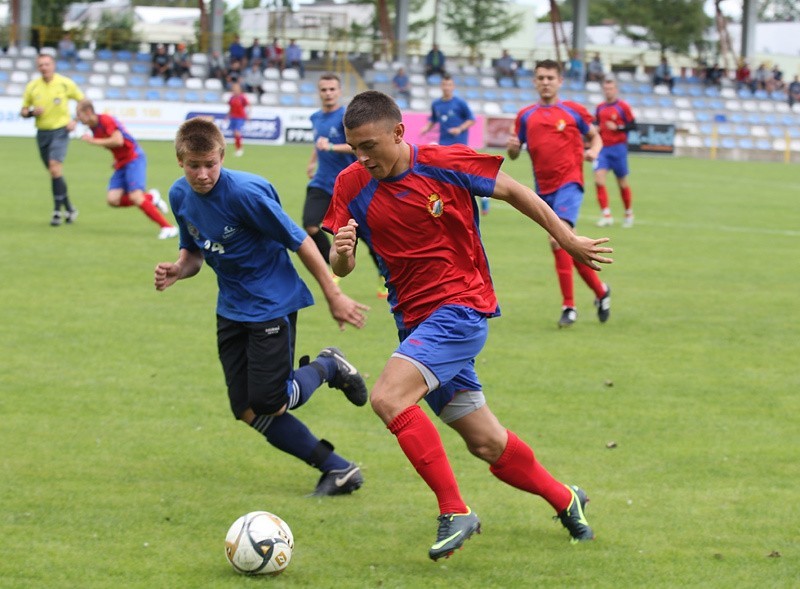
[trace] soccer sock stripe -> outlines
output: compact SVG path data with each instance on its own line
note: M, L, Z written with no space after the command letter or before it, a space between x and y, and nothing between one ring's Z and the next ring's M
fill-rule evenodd
M491 473L499 479L509 485L524 491L543 497L558 513L567 508L572 500L572 496L568 489L551 475L535 458L533 450L512 431L508 430L508 442L504 451L500 458L489 467Z
M258 415L253 421L250 425L255 429L261 433L262 435L266 435L266 432L273 420L273 416L269 415Z
M572 258L566 250L559 248L553 251L555 259L555 265L562 296L562 305L565 307L575 307L574 296L573 265Z
M441 514L450 513L467 513L467 507L460 494L459 488L436 427L418 405L412 405L396 416L387 427L397 438L402 449L411 463L436 496Z

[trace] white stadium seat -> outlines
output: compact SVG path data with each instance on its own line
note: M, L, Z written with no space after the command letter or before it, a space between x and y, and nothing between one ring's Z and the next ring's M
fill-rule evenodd
M222 90L223 88L222 82L217 78L207 78L204 83L206 90Z
M127 79L124 75L120 74L113 74L109 77L107 82L109 86L118 87L122 87L127 86Z
M203 89L203 80L199 78L191 77L186 79L185 85L187 89L194 90L198 90Z
M12 83L25 84L30 80L30 75L26 72L17 70L11 73L10 80Z

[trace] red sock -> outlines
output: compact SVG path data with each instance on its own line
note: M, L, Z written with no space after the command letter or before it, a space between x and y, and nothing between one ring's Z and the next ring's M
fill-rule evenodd
M627 210L631 209L632 201L632 195L631 190L629 186L628 186L621 189L621 196L625 209Z
M592 268L584 264L576 262L573 264L584 281L594 292L597 298L601 298L606 292L606 287L599 277L598 273Z
M145 199L139 207L148 217L162 227L170 227L170 224L163 215L153 203L152 200Z
M572 496L566 486L555 479L535 458L533 450L513 433L509 429L508 434L508 443L502 455L490 468L491 473L502 481L518 489L543 497L558 513L567 508L571 502Z
M451 513L467 513L467 507L460 494L456 480L444 450L439 434L432 422L419 406L413 405L396 416L387 427L397 438L402 449L413 466L436 495L439 506L440 514Z
M607 190L605 185L596 185L597 197L601 212L609 207Z
M152 194L148 192L144 193L144 195L146 200L152 203L154 199Z
M120 200L119 207L127 207L134 206L134 204L127 193L126 193L121 196Z
M236 135L234 139L235 139L235 146L237 150L241 148L242 142L241 136Z
M568 307L575 307L574 298L573 271L573 261L570 255L563 248L559 248L553 251L555 258L555 265L563 300L563 306Z

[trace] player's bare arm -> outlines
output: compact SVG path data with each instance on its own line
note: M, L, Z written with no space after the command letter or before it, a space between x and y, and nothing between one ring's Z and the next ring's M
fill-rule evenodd
M124 143L124 139L122 133L118 130L113 132L111 136L106 138L96 138L90 133L86 133L80 138L85 142L102 147L111 149L121 147Z
M495 186L493 197L505 201L540 225L577 261L587 265L597 270L601 270L600 264L613 263L612 259L599 255L613 252L612 248L600 246L610 240L606 238L594 239L575 235L567 224L563 222L543 200L531 189L514 180L511 176L501 171L498 175Z
M331 277L328 267L311 237L307 236L297 251L298 256L304 265L316 280L322 290L327 302L332 316L343 331L346 322L360 329L365 325L366 319L364 312L369 310L368 306L358 302L345 295Z
M179 259L175 263L165 262L157 264L154 275L154 282L156 290L162 291L169 287L179 280L195 276L201 269L203 262L202 254L200 251L192 252L183 248L180 251Z
M598 156L603 146L602 140L597 128L594 124L591 124L586 136L590 143L589 148L585 151L584 158L587 161L594 161Z
M333 245L330 256L331 268L336 275L343 277L348 275L355 267L356 261L355 254L357 242L357 236L356 231L358 224L354 219L350 219L347 225L339 229L334 236Z

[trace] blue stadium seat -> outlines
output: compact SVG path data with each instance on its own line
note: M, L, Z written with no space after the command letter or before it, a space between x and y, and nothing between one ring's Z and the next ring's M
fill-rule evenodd
M653 107L657 106L657 102L656 99L650 96L645 96L642 98L642 102L643 106L648 107Z
M127 77L128 85L133 87L140 88L146 86L146 81L144 77L140 75L131 75Z
M136 62L147 63L151 63L152 59L152 55L148 53L144 52L138 52L135 57Z
M175 90L167 90L163 96L165 100L173 102L180 102L183 98L181 93Z
M298 106L298 101L297 96L290 94L282 94L279 98L279 104L282 106Z
M487 89L483 91L483 99L487 101L496 101L500 98L499 97L498 93L496 91L489 89Z
M732 127L726 124L721 124L717 126L717 131L719 135L729 136L732 135L733 131Z
M728 121L728 115L724 113L716 113L713 118L714 122L720 123L724 123Z
M105 98L111 100L119 100L123 98L122 92L119 88L113 87L108 87L105 92Z
M701 88L694 86L687 88L687 94L692 97L699 97L703 96L703 91Z
M317 97L310 95L304 94L299 96L299 105L305 107L313 107L317 105Z
M534 88L533 82L530 77L518 77L518 87L521 89L530 90Z
M731 123L740 124L744 122L745 122L745 118L743 114L735 112L733 112L728 115L728 119Z
M755 145L756 149L763 150L772 150L772 145L770 141L766 139L758 139Z
M133 60L133 56L132 52L125 50L118 50L116 56L116 60L128 62Z
M785 129L775 126L771 126L768 130L769 135L774 138L784 138L786 134Z
M724 137L720 142L720 147L727 149L734 149L738 146L734 138L728 137Z
M502 88L511 88L515 87L514 82L512 78L504 77L499 79L499 83L498 85Z
M636 91L633 85L629 83L620 83L619 85L619 89L622 95L627 95L632 93Z
M712 86L705 89L705 96L710 97L716 97L720 96L720 92L718 88L714 86Z
M658 102L659 107L664 108L673 108L675 105L674 99L666 96L661 96L663 97L659 97Z
M430 76L427 78L427 84L430 85L439 85L441 82L441 77L439 74L435 74Z
M162 77L150 77L148 80L148 86L152 88L160 88L165 86L165 83Z
M98 49L96 53L96 59L103 61L111 61L114 59L114 55L111 50L103 49Z
M769 113L765 113L762 118L763 123L769 125L775 125L780 124L779 118L775 114Z
M395 99L398 106L401 110L407 109L409 105L408 106L408 102L405 98L401 97L398 97Z
M76 73L69 76L78 86L82 86L86 84L87 80L86 76L84 74L80 73Z
M743 138L739 140L739 147L743 149L753 149L755 148L755 144L751 139L747 138Z
M93 69L90 63L84 61L80 61L75 64L74 68L76 71L83 72L89 72Z
M214 103L221 102L221 97L219 93L212 91L205 91L202 95L203 102Z
M751 93L748 89L744 88L741 88L737 93L738 97L744 99L748 99L752 98L752 94Z
M481 92L474 88L467 88L464 93L464 98L467 100L481 100Z
M129 88L124 92L125 99L133 101L140 101L142 98L142 93L140 90L133 88Z
M763 118L757 113L752 113L746 116L746 122L752 125L758 125L762 123L763 122Z
M161 100L161 95L160 91L153 89L147 91L145 95L145 99L151 101L156 101Z
M10 79L9 78L8 72L4 70L0 70L0 82L6 82Z
M712 118L710 114L706 112L703 111L699 111L695 113L695 117L698 123L705 123L710 122Z
M689 95L689 93L683 86L677 85L673 87L673 92L671 93L675 96L681 97Z
M652 94L652 87L648 84L640 84L638 88L639 88L639 93L644 94Z
M300 83L300 92L308 94L312 94L317 92L317 86L313 83L308 81L304 81Z
M726 107L723 101L718 99L713 99L708 101L708 108L715 110L722 110Z
M517 94L514 90L505 89L500 92L501 100L509 102L517 100Z
M130 68L132 73L141 74L149 74L151 70L151 66L148 64L136 62L131 64Z
M764 90L759 89L754 93L754 97L757 99L761 100L765 100L769 98L769 94Z
M57 71L63 72L71 69L71 64L69 61L63 60L57 60L56 67Z
M186 91L188 92L184 93L183 100L186 102L200 102L200 96L198 92L192 91Z
M781 91L773 91L770 95L773 100L784 102L787 98L787 97L785 93Z
M480 82L477 77L473 76L465 76L463 80L463 86L471 88L476 88L480 86Z
M799 129L795 127L789 127L788 129L789 135L791 139L800 139L800 129Z
M170 77L166 83L167 87L175 89L183 89L185 85L183 79L178 77Z
M706 101L703 99L698 99L700 98L691 100L692 108L697 109L704 109L708 107Z
M705 135L710 136L713 132L713 127L712 125L708 123L704 123L699 126L699 130L702 135Z
M737 125L734 130L734 134L737 136L742 137L748 137L750 134L750 130L748 126L744 125Z
M792 115L783 115L779 120L783 125L791 127L795 125L797 123Z
M519 109L516 103L512 102L503 102L501 105L501 109L503 113L508 114L516 114Z
M387 72L379 71L375 71L373 79L375 83L390 83L391 81L389 77Z

